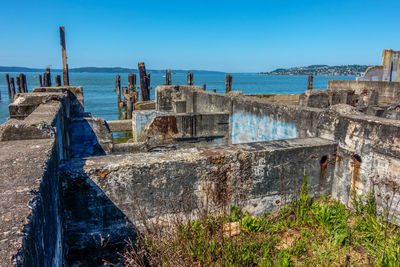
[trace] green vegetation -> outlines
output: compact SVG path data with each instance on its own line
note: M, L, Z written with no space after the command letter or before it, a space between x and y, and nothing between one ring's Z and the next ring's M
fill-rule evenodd
M359 76L366 71L369 66L367 65L343 65L339 66L317 65L311 65L307 67L295 67L287 69L280 68L270 72L262 72L258 74L273 75L319 75L342 76Z
M399 266L400 258L400 230L386 220L388 216L378 215L373 194L363 197L358 197L353 191L352 198L353 210L348 209L341 203L328 197L324 197L311 200L307 192L307 180L305 176L301 191L300 198L289 206L284 206L278 211L258 217L254 217L243 211L238 207L232 206L229 213L220 215L210 214L203 216L199 219L185 223L181 221L175 224L175 231L168 234L151 234L141 238L124 256L127 266L151 266L155 265L168 266L347 266Z

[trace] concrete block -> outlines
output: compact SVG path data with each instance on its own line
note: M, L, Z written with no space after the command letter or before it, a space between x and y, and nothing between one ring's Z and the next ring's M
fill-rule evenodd
M329 95L327 91L325 90L306 90L300 95L299 100L299 105L308 107L321 108L327 108L329 105Z

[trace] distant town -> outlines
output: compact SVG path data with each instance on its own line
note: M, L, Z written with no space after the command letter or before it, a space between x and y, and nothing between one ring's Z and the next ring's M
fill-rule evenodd
M257 74L264 75L318 75L341 76L359 76L366 71L369 65L343 65L339 66L317 65L312 65L305 67L295 67L287 69L280 68L269 72L261 72Z

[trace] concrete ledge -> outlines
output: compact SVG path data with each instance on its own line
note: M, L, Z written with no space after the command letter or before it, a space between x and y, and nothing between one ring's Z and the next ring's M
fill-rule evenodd
M138 102L134 104L134 110L155 110L156 104L154 100L149 100L151 101Z
M354 90L356 94L361 94L364 89L377 91L379 95L378 101L379 105L385 105L398 102L398 99L400 99L400 82L395 82L373 81L363 81L341 80L328 80L328 90Z
M268 101L294 105L298 105L299 101L299 94L247 94L244 96L249 97L254 97L263 99Z
M112 121L107 121L107 123L109 127L111 132L129 131L132 131L132 120L116 120Z
M299 192L303 174L307 174L310 180L309 187L311 195L318 195L325 192L330 193L333 176L333 164L327 164L328 160L334 163L337 143L319 138L309 138L225 146L214 148L196 148L180 150L172 152L146 153L92 157L85 160L74 160L63 168L63 176L73 180L78 179L84 179L87 186L93 181L104 193L132 222L136 222L139 207L146 210L150 218L159 215L174 213L178 207L185 206L189 213L207 202L213 207L228 206L233 203L240 203L253 214L259 214L267 210L273 210L291 199Z
M38 108L37 108L24 120L19 120L11 119L0 125L0 141L20 140L31 139L36 139L51 138L55 137L56 133L57 118L61 116L60 114L62 105L59 101L55 101L40 105Z
M84 106L83 87L81 86L61 86L59 87L38 87L33 89L33 92L46 92L50 93L55 92L68 92L68 94L70 102L70 107L69 107L71 115L72 117L81 116L84 112Z
M61 224L58 217L58 182L57 171L58 165L55 139L45 139L40 140L33 140L0 142L0 232L1 236L0 247L0 266L61 266L63 261L61 239Z

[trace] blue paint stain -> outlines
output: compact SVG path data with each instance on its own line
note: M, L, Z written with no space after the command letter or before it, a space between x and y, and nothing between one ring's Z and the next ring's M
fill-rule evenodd
M298 137L296 128L294 123L286 123L279 121L273 119L266 115L264 116L258 116L251 113L244 112L240 110L236 110L233 114L230 119L231 129L231 140L233 144L242 143L254 142L261 141L267 141L287 139L296 138Z

